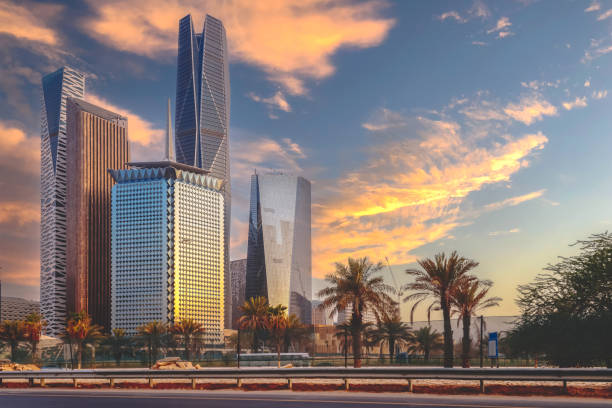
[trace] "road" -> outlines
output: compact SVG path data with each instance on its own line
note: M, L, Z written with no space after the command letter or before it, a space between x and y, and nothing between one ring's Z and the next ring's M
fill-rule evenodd
M0 390L0 408L75 408L79 407L96 408L108 407L117 408L170 408L174 407L189 408L236 408L359 408L382 407L429 408L443 407L454 408L559 408L582 407L589 408L612 407L612 400L592 399L565 397L514 397L492 396L444 396L409 394L380 394L333 392L301 392L279 391L256 392L200 391L98 390Z

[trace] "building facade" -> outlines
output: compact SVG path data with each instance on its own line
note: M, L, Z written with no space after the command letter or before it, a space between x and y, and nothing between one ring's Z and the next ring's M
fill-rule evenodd
M289 314L294 313L306 324L311 324L311 298L311 195L310 182L304 178L282 174L255 175L251 177L250 211L247 255L246 298L265 295L271 305L282 304L288 307Z
M63 332L67 316L66 259L67 244L66 221L67 165L66 100L70 97L84 98L85 89L85 75L68 67L64 67L42 78L41 115L41 189L40 290L41 313L47 322L46 334L59 337Z
M353 307L351 302L349 302L344 310L337 313L336 319L338 324L349 322L352 316L352 309ZM362 319L364 323L369 323L376 324L377 320L376 315L372 309L367 309L363 314Z
M67 137L69 141L67 148L67 307L67 313L85 311L91 316L94 323L102 326L107 332L110 328L110 251L111 229L111 190L114 183L107 169L122 169L129 160L129 148L127 136L127 118L76 98L67 98Z
M171 324L185 318L193 319L205 326L204 340L207 345L223 343L224 315L224 200L221 191L222 182L198 168L169 161L131 164L132 169L110 171L116 182L112 192L111 279L111 328L123 328L132 336L140 325L156 320Z
M239 307L245 302L246 278L246 271L247 259L238 259L230 262L231 290L232 320L232 328L237 330L237 322L241 314Z
M333 319L329 317L329 311L319 309L319 307L322 302L318 300L312 300L312 325L319 325L328 326L333 325Z
M30 313L40 313L40 302L28 300L22 298L14 297L0 297L0 322L4 322L6 320L24 320Z
M190 14L179 21L175 122L175 142L177 162L204 169L212 176L223 182L221 189L226 204L224 216L225 230L225 270L226 326L231 328L231 288L229 272L229 254L231 207L230 163L229 142L230 100L229 68L226 32L222 22L210 15L206 15L202 34L197 34Z

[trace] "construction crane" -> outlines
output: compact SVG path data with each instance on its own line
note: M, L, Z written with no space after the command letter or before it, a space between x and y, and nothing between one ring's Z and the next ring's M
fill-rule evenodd
M402 286L399 286L397 281L395 277L389 262L388 257L385 257L386 262L390 273L397 293L398 299L397 304L398 302L398 312L400 307L401 299L402 294L403 296L403 291L401 287Z

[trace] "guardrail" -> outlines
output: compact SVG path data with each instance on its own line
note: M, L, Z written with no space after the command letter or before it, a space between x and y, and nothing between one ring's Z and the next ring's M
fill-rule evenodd
M29 380L30 385L34 386L34 380L38 380L43 388L47 379L72 379L74 387L78 387L78 381L86 379L108 379L111 389L117 379L148 379L150 388L154 386L154 380L165 379L182 379L191 380L192 388L195 388L197 379L235 379L239 388L243 379L282 379L287 381L290 390L292 386L292 381L296 379L338 379L344 381L345 389L349 390L349 379L401 379L407 381L408 390L412 391L412 380L479 380L481 393L485 391L485 381L561 381L566 390L568 382L612 382L612 369L596 368L577 369L573 368L442 368L435 367L419 368L391 367L345 368L329 367L270 368L252 367L254 368L210 368L195 370L106 369L65 370L57 369L48 369L37 371L0 371L0 381L12 379Z

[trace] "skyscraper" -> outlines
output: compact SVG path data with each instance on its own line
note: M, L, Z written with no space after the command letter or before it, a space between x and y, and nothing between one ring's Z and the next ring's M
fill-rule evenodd
M105 330L110 330L110 288L111 190L114 183L107 169L122 169L129 160L129 148L127 134L127 118L76 98L68 98L67 103L67 191L67 312L86 311L91 316L94 323L103 326Z
M42 80L41 113L41 245L40 259L41 267L40 290L41 312L47 323L46 333L56 337L63 333L66 317L66 240L66 197L67 191L66 176L66 150L67 146L66 123L66 98L71 97L83 98L85 91L85 75L68 67L64 67L55 72L44 76Z
M226 34L225 29L221 21L209 15L206 16L202 33L197 35L190 14L180 20L178 41L175 136L176 142L176 162L204 169L212 176L222 181L221 191L224 197L225 205L224 221L225 229L224 253L226 314L225 319L226 327L231 327L231 289L229 271L229 250L231 215L231 201L229 139L230 103L229 68Z
M304 323L311 324L311 193L310 182L302 177L279 174L260 175L256 174L251 177L251 193L247 257L246 298L265 295L271 305L282 304L288 307L288 312L296 314Z
M116 182L112 192L111 289L112 306L111 327L124 329L130 335L135 334L138 326L156 320L171 324L185 318L193 319L205 326L204 340L208 344L220 344L223 340L224 294L223 197L220 191L221 181L207 174L201 169L169 161L130 164L131 169L110 171Z
M231 289L232 319L232 324L231 328L237 329L237 321L241 314L239 307L245 302L246 274L247 259L238 259L230 262Z

